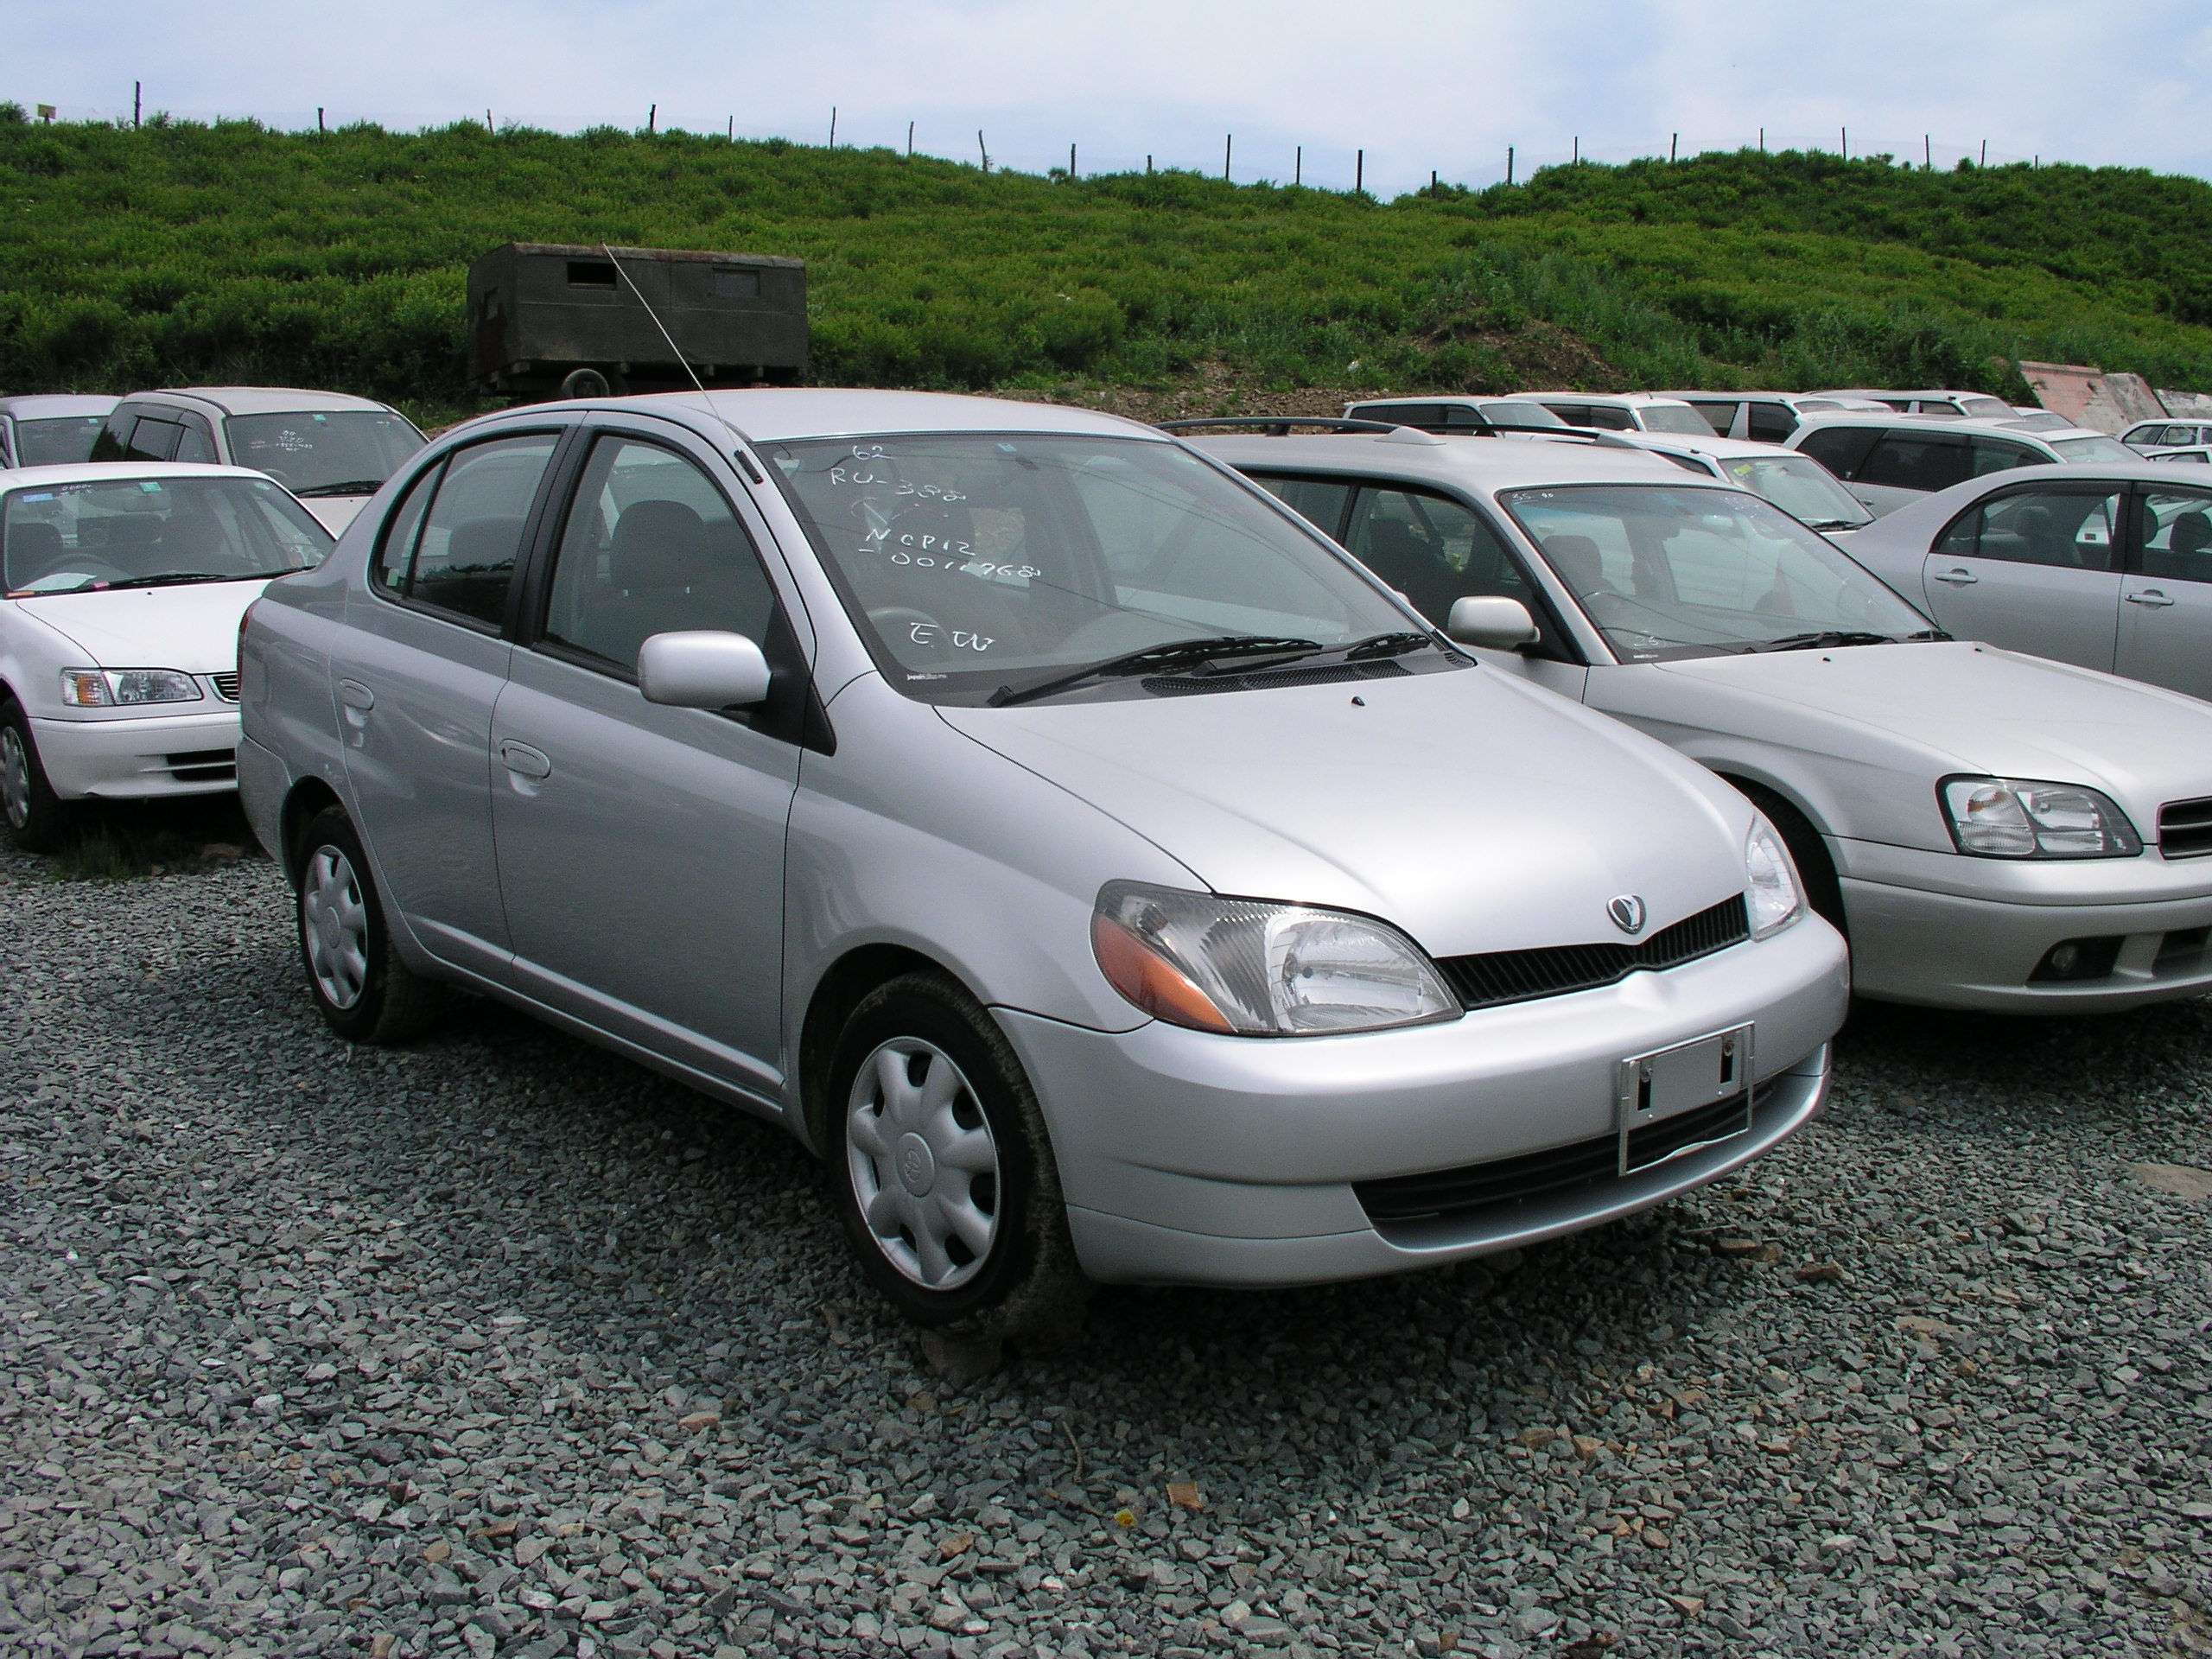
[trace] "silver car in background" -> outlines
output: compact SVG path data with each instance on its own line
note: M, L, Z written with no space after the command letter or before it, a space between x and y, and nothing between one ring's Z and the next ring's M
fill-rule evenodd
M1451 647L1354 562L1264 493L1151 428L1082 410L909 393L765 391L539 406L474 421L436 441L368 505L321 569L273 584L245 626L241 790L255 829L295 881L305 976L330 1027L353 1040L391 1039L420 1023L430 980L451 980L511 1002L785 1126L823 1156L862 1268L913 1319L1001 1328L1038 1319L1090 1279L1262 1285L1331 1281L1446 1262L1592 1225L1708 1181L1774 1146L1818 1109L1847 992L1841 940L1804 906L1782 840L1743 798L1664 747Z
M1951 486L2015 468L2053 464L2123 463L2137 458L2124 445L2106 434L2082 429L2032 432L2005 421L1957 417L1937 420L1924 415L1841 415L1808 419L1786 442L1786 447L1817 459L1877 516L1886 514Z
M67 394L29 394L0 397L0 469L68 464L87 461L105 419L118 401L112 397Z
M1432 620L1476 642L1484 660L1637 726L1733 782L1783 830L1815 906L1849 932L1855 990L1873 999L2023 1013L2122 1009L2212 987L2212 707L2110 677L1948 639L1851 557L1753 493L1684 474L1664 479L1618 452L1458 438L1415 442L1293 436L1202 441L1333 535Z
M2212 482L2199 481L2191 467L2170 465L2131 454L2119 464L2041 467L1980 478L1932 495L1853 535L1851 552L1955 634L2212 699Z

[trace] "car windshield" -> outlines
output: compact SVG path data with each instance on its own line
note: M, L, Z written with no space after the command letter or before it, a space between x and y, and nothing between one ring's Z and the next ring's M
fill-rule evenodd
M1686 405L1653 404L1643 406L1640 411L1643 429L1656 432L1667 432L1707 437L1712 434L1713 427L1695 409Z
M411 423L396 413L375 410L334 410L232 416L225 422L233 463L263 471L302 497L372 493L427 441Z
M1817 531L1854 529L1872 522L1874 516L1852 496L1826 467L1808 456L1779 451L1771 456L1741 457L1720 461L1721 472L1728 481L1757 493Z
M16 423L17 455L16 465L25 467L51 464L70 464L89 461L92 446L102 428L104 416L81 416L24 420Z
M10 492L0 516L0 570L8 598L110 588L261 579L318 564L332 545L331 536L286 492L265 480L238 477L115 478Z
M1731 490L1614 484L1522 490L1502 493L1500 500L1624 661L1649 661L1732 653L1802 644L1851 644L1910 637L1929 631L1927 620L1843 552L1756 495Z
M2133 461L2141 458L2126 446L2110 437L2095 435L2047 440L2052 448L2057 452L2064 461L2072 463Z
M1030 692L1051 681L1135 654L1196 640L1276 641L1285 656L1401 636L1420 626L1334 549L1283 515L1264 496L1175 445L1148 440L1015 434L922 434L785 443L770 450L793 505L885 675L908 695L934 701L978 702Z

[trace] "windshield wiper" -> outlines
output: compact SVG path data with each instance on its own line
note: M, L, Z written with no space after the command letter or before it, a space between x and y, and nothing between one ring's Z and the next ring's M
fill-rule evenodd
M1402 631L1372 635L1342 649L1340 653L1344 661L1352 662L1397 657L1423 648L1441 648L1433 633Z
M1028 702L1095 679L1141 674L1159 670L1205 672L1214 659L1264 657L1292 661L1324 649L1315 641L1301 639L1244 635L1228 635L1184 640L1127 653L1018 689L1003 684L986 700L990 707L1006 707Z
M260 573L244 575L178 571L164 573L108 583L110 589L115 589L209 582L231 582L258 579Z
M1901 642L1901 637L1866 631L1830 630L1791 635L1751 644L1749 648L1755 652L1772 652L1866 645ZM1929 637L1923 633L1910 637L1916 639Z
M370 495L380 489L383 480L362 480L344 481L296 488L291 492L298 499L347 495Z

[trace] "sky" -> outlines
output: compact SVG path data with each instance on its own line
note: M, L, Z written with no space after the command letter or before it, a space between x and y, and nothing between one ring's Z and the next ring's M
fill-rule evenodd
M1933 158L2058 159L2212 176L2212 124L2201 120L2201 90L2212 78L2212 10L2199 0L1869 0L1819 7L1738 0L227 0L220 7L162 0L10 0L0 12L0 98L56 105L63 119L130 118L134 81L143 81L143 108L198 119L250 116L286 129L368 119L402 130L467 118L572 130L597 124L672 127L807 142L842 143L905 148L976 160L979 130L994 163L1033 172L1066 164L1071 143L1081 173L1162 166L1349 188L1363 149L1365 187L1386 196L1440 178L1481 187L1503 176L1511 146L1517 177L1574 154L1607 162L1755 144Z

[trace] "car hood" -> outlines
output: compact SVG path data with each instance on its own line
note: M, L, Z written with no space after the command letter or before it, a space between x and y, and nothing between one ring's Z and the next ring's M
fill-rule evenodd
M1649 696L1606 701L1606 707L1631 718L1657 715L1690 727L1726 727L1829 758L1836 766L1925 771L1928 783L1945 773L1971 772L2082 784L2105 790L2147 826L2163 801L2212 795L2212 704L2102 673L1968 642L1926 642L1684 660L1659 664ZM1700 687L1694 700L1657 687Z
M300 504L334 537L341 535L370 498L367 494L346 496L316 497L301 499Z
M1074 793L1156 844L1217 893L1343 907L1385 918L1438 957L1617 939L1605 906L1617 894L1642 896L1656 931L1743 891L1749 807L1695 766L1625 727L1496 671L1468 669L1353 683L996 709L942 707L940 715L957 730Z
M241 614L266 586L266 578L199 585L115 590L31 597L16 601L21 609L71 639L86 655L88 667L168 667L196 674L234 671L238 664L238 633Z

